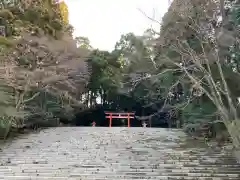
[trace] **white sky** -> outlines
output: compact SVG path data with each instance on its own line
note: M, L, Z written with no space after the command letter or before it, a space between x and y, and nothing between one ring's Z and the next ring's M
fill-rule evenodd
M70 23L75 27L75 36L85 36L89 38L91 44L94 48L98 48L102 50L112 50L122 34L132 32L138 35L142 35L144 31L152 25L156 30L160 30L159 24L153 22L141 13L138 9L140 9L144 12L149 16L159 21L161 20L161 18L167 10L169 2L169 0L64 0L68 4Z

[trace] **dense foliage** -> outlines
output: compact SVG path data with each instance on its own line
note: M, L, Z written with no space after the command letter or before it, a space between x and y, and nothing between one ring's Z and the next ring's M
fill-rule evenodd
M12 1L1 1L0 18L1 35L0 39L1 81L0 85L1 93L1 135L5 137L11 129L16 128L18 129L30 126L53 126L58 125L60 118L70 120L75 106L80 106L79 95L85 92L85 87L87 82L89 72L87 66L86 57L90 54L88 50L77 48L75 40L72 37L72 28L68 23L68 18L66 14L66 6L49 0L27 1L16 0Z

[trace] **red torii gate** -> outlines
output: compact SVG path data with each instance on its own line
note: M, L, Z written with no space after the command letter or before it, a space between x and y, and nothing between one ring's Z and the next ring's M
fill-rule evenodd
M108 118L109 120L109 127L112 127L112 119L128 119L128 127L130 127L130 119L134 119L135 113L133 112L118 112L120 113L112 112L105 112L107 120Z

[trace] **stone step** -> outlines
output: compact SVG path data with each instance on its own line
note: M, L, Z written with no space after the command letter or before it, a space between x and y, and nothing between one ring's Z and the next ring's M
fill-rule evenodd
M164 129L122 128L95 128L63 127L61 128L48 129L35 134L31 134L14 140L10 143L5 144L0 150L0 179L9 180L47 179L86 180L128 180L133 179L166 180L239 180L240 168L230 150L226 149L205 147L189 147L183 148L179 146L188 144L187 139L185 134L180 131L172 131Z
M71 176L58 176L60 177L52 176L10 176L0 176L0 179L15 180L42 180L46 179L55 180L96 180L124 180L143 179L162 180L210 180L209 177L183 177L165 176L160 176L150 177L146 176L144 177L126 176L88 176L78 175L75 175ZM229 178L215 177L211 177L211 180L239 180L239 178Z

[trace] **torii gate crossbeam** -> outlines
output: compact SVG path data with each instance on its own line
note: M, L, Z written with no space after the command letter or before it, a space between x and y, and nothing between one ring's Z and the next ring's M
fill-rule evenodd
M134 119L135 117L135 113L133 112L126 112L122 113L124 112L119 113L113 112L105 112L107 120L108 118L109 120L109 127L112 127L112 119L128 119L128 127L130 127L130 119Z

